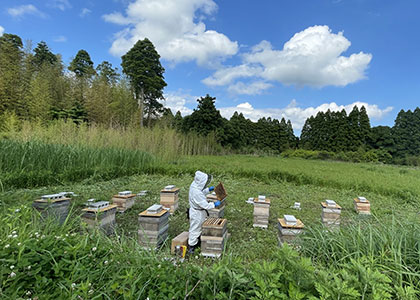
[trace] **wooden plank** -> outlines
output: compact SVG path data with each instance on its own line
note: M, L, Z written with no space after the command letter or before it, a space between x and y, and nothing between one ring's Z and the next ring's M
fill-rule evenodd
M304 225L302 221L298 219L297 220L297 224L295 225L290 225L286 224L285 220L282 218L278 218L278 221L281 226L281 227L286 228L291 228L300 229L304 228Z
M116 194L118 195L113 195L113 198L118 198L123 199L134 198L138 196L136 194L122 195Z
M160 217L164 215L164 214L169 212L164 209L163 209L158 213L154 213L156 214L150 213L146 210L140 213L139 212L139 216L150 217Z
M172 238L171 247L171 253L174 254L176 246L188 246L189 231L188 233L187 231L181 233L173 239Z
M71 200L71 198L61 198L57 199L51 199L53 200L47 199L40 199L34 200L34 202L43 203L54 203L64 201Z
M265 201L261 200L257 198L254 198L254 203L262 204L266 204L270 205L271 204L271 200L268 198L265 199Z
M86 208L82 209L82 211L87 212L91 212L95 213L104 212L112 209L117 208L117 205L112 204L110 205L109 205L105 207L101 208L98 210L91 208Z
M337 204L334 206L329 206L325 203L327 202L321 202L321 206L324 208L338 209L342 209L342 207Z

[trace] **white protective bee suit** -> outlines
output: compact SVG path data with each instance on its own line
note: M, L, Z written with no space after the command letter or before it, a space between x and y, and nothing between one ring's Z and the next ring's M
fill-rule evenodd
M195 174L194 180L190 186L189 195L189 206L190 204L189 213L190 223L188 244L190 246L194 246L198 243L198 239L200 238L202 230L202 225L205 220L207 216L206 210L214 209L215 207L214 203L208 203L205 196L209 193L209 189L205 186L208 184L209 175L198 170Z

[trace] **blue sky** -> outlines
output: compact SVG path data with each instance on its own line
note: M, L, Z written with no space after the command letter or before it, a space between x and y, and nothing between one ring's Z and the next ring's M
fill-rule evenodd
M95 1L65 0L2 0L0 6L0 34L4 32L18 34L24 40L32 40L33 46L43 39L55 53L61 53L67 65L80 48L87 50L95 64L108 60L115 66L120 67L120 57L139 39L147 37L154 43L162 58L161 62L166 69L165 77L168 84L165 90L166 105L175 111L180 109L185 116L196 106L196 99L208 93L217 98L216 104L226 118L236 110L243 112L245 116L255 120L263 116L291 119L297 133L307 117L321 110L350 108L355 104L367 106L372 125L391 125L400 109L413 109L420 104L420 33L420 0L397 1L393 0L231 0L227 1L209 0L119 0Z

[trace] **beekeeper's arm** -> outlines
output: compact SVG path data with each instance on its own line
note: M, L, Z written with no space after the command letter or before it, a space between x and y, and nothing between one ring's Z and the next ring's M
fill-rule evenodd
M208 202L204 193L207 190L209 190L207 187L203 192L203 193L196 193L194 199L193 199L196 206L197 206L202 209L208 210L216 208L214 203L210 203Z
M204 194L206 195L213 191L215 188L214 186L210 186L209 188L205 188L203 191Z

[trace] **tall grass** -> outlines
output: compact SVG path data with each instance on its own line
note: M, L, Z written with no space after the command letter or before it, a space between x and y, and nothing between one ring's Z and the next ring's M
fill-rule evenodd
M216 143L214 136L203 137L192 133L188 134L182 134L173 129L156 126L152 128L140 128L136 127L122 128L108 128L100 126L81 124L79 126L71 122L67 122L59 120L46 124L31 122L22 122L18 128L8 128L3 134L11 138L26 141L30 141L35 140L50 143L69 145L78 145L101 148L109 148L109 147L143 151L151 153L160 158L167 161L177 159L182 155L213 154L221 151L221 146Z
M154 157L148 153L137 150L130 150L114 148L95 148L83 146L70 145L50 144L34 141L26 142L22 142L10 140L0 140L0 182L3 189L14 187L20 187L24 188L66 182L71 182L93 177L104 179L116 178L117 177L147 172L152 168L156 161Z
M391 217L389 221L383 220L375 220L371 222L357 220L335 231L327 231L321 227L316 227L307 228L307 232L302 239L301 250L303 254L311 258L316 262L326 266L331 265L337 266L347 264L353 261L359 261L363 259L366 263L374 265L377 268L383 269L389 277L399 284L407 283L412 284L420 282L420 225L417 219L411 220L406 218L402 219Z

